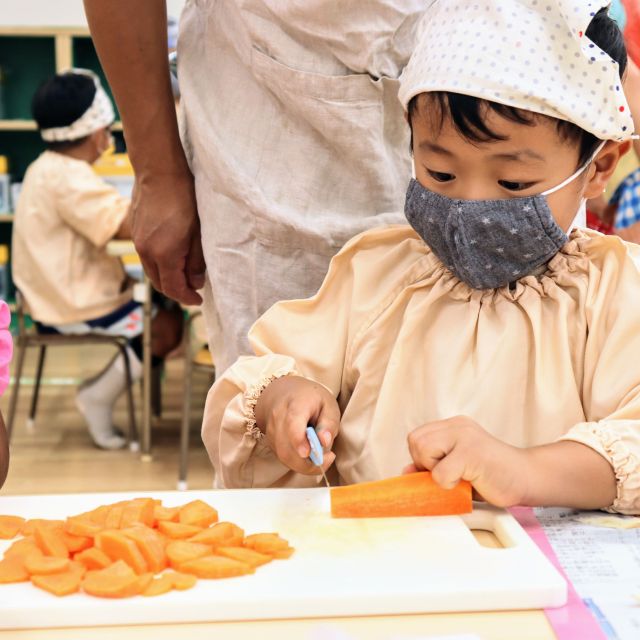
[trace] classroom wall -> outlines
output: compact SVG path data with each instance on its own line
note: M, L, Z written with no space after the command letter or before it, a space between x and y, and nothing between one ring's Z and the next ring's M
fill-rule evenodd
M86 26L86 22L82 0L0 0L0 26ZM186 0L167 0L168 14L174 17L178 17Z

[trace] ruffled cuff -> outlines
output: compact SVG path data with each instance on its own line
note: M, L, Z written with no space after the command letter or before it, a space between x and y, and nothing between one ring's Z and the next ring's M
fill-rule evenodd
M269 375L263 378L256 384L247 389L244 394L244 412L246 433L255 440L260 441L264 438L264 434L256 424L255 409L257 402L263 392L270 383L279 378L292 375L293 376L300 374L293 368L284 368Z
M640 423L636 421L616 421L615 426L610 423L584 423L575 426L565 435L559 439L579 442L593 449L609 461L613 468L617 482L617 496L613 504L606 511L632 515L640 515Z

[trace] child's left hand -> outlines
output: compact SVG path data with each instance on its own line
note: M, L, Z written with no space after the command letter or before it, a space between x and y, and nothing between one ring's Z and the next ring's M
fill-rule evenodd
M468 417L458 416L451 419L429 423L418 428L409 434L408 440L409 448L414 464L404 469L405 473L426 469L432 472L434 480L444 488L452 488L461 480L469 481L481 498L496 506L505 507L521 504L527 494L527 451L507 444L497 439Z

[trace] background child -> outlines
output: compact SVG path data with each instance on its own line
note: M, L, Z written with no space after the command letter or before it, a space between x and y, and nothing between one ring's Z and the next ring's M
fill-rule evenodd
M409 185L405 212L413 228L399 226L365 233L352 240L333 261L322 288L313 299L278 303L255 324L249 336L257 356L239 359L214 385L208 399L202 434L221 486L312 486L319 482L305 437L307 422L315 425L327 452L325 465L334 482L352 483L395 475L404 469L427 468L445 488L467 478L483 498L497 505L559 505L640 513L640 306L634 303L640 290L640 251L616 238L571 228L583 201L602 192L632 134L633 124L621 85L627 57L621 35L605 10L609 2L510 0L438 0L426 11L419 43L401 79L400 95L412 129L416 179Z
M13 344L11 334L9 330L10 322L10 314L8 306L4 301L0 300L0 396L3 395L9 383L9 366L13 351ZM0 487L2 487L6 479L9 466L9 450L7 432L2 414L0 411Z
M108 255L104 247L112 238L127 239L131 237L129 213L130 201L96 175L91 166L111 145L110 126L115 118L112 104L93 72L77 69L48 79L36 92L32 106L33 114L48 148L28 167L17 206L13 231L13 276L40 331L73 334L96 332L127 336L131 341L128 351L133 379L138 380L142 372L141 357L142 309L132 298L132 288L119 259ZM118 356L99 375L82 385L77 396L77 406L84 416L95 445L112 450L124 446L125 440L112 424L112 408L126 385L124 364ZM180 314L157 308L153 323L153 355L163 357L178 344L181 327Z

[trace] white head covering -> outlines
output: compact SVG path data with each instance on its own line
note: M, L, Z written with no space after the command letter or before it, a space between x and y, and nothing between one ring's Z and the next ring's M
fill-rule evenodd
M43 140L50 142L73 141L88 135L100 129L110 126L115 121L115 114L112 103L102 86L99 77L92 71L86 69L72 68L69 72L88 76L94 81L96 92L92 103L79 119L67 126L53 128L41 129L40 133Z
M411 98L423 92L445 91L473 96L572 122L602 140L629 140L634 132L634 125L619 75L619 64L584 35L596 12L610 4L609 0L435 0L426 11L420 29L417 46L400 79L399 98L406 109Z

